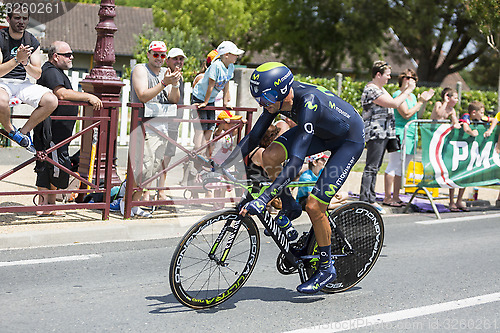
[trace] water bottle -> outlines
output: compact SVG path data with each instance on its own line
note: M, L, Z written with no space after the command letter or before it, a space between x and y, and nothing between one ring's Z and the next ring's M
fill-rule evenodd
M298 238L298 234L297 230L293 227L291 222L287 216L285 215L280 215L276 218L276 222L278 225L284 232L289 241L293 241L297 239Z

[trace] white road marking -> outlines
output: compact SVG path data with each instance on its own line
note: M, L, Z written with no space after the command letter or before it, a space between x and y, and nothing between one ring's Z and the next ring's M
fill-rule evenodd
M286 332L287 333L326 333L346 331L376 325L380 325L381 328L386 323L419 317L447 311L455 310L473 306L500 301L500 292L443 303L398 311L349 320L335 322L328 324L323 324L313 327Z
M422 224L426 225L447 223L458 222L467 221L478 220L496 218L500 218L500 214L485 214L483 215L465 216L461 217L442 219L436 219L423 221L415 222L417 224Z
M78 255L74 256L56 257L52 258L34 259L6 262L0 262L0 267L11 266L30 265L59 262L72 261L90 260L89 259L101 257L101 255L93 254L89 255Z

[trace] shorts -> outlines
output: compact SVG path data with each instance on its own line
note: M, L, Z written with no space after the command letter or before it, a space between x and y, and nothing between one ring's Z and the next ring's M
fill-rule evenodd
M402 176L402 166L401 151L395 151L397 152L388 153L389 162L386 168L385 173L391 176ZM405 171L408 167L409 163L413 156L414 155L408 154L406 154L405 161Z
M52 165L45 161L36 161L36 166L35 171L37 174L36 182L36 186L48 189L53 185L57 188L64 189L68 187L69 183L69 174L54 165ZM68 144L62 146L58 149L50 153L49 152L49 157L69 169L71 168L71 163L68 150Z
M144 152L142 170L141 174L142 178L141 181L144 181L153 176L157 173L162 170L162 168L168 141L154 134L151 135L147 134L144 140Z
M307 156L326 151L330 151L331 155L311 192L310 196L322 203L328 205L333 197L339 190L346 180L351 170L363 152L364 147L364 143L342 139L332 140L326 141L314 135L311 142L306 155ZM279 137L274 141L284 148L287 157L293 144L293 139L297 136L296 132L298 127L293 127Z
M196 110L193 110L197 112L197 117L193 114L193 119L208 120L215 120L215 110L209 110L200 109ZM204 130L204 131L208 130L212 131L215 129L216 125L215 123L194 123L194 126L196 130ZM192 95L191 102L193 104L198 103L202 103L205 101L200 100L193 96ZM214 102L210 103L208 103L207 106L215 106Z
M2 88L6 91L9 96L9 99L16 97L24 103L36 108L39 106L39 103L44 94L51 91L50 89L30 82L29 79L22 80L18 79L4 79L0 78L0 88Z

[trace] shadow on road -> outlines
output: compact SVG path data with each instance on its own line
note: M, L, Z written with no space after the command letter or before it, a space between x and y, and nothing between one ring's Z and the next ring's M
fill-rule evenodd
M239 301L250 300L260 300L266 302L283 302L307 304L323 300L325 299L324 294L313 295L311 296L301 294L294 290L282 288L250 287L242 287L238 292L238 293L225 302L215 307L204 310L196 310L188 308L180 304L174 296L173 294L162 296L150 296L146 297L146 300L158 302L156 303L148 305L155 308L149 312L155 314L166 314L183 312L188 311L196 311L202 313L215 313L224 310L233 309Z

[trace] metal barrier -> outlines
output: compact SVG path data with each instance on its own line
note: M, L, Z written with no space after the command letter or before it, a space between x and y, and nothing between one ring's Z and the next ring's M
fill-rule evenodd
M246 108L238 107L232 108L233 111L240 112L246 112L246 124L241 120L231 120L230 123L235 125L234 126L196 149L190 150L169 137L164 133L160 132L142 121L152 118L139 117L139 109L145 106L141 103L130 103L128 104L132 109L130 132L129 152L127 172L128 181L134 172L131 159L131 152L137 151L137 144L139 141L144 142L145 128L149 128L162 138L174 144L185 156L174 162L160 171L145 179L138 179L127 182L124 200L125 200L124 218L130 218L132 207L141 206L152 206L182 204L219 203L234 202L240 199L238 197L216 198L204 198L202 199L186 198L175 200L152 200L142 201L132 200L133 193L137 191L150 190L156 191L165 190L171 190L198 191L203 190L203 186L189 186L177 185L162 187L149 185L161 176L176 167L190 160L195 160L200 152L206 150L209 145L221 139L227 134L232 132L238 129L238 134L237 143L241 140L243 127L245 127L244 135L249 134L251 127L253 118L252 114L258 110L255 108ZM217 120L182 119L169 118L168 122L183 123L223 123L226 121ZM198 106L192 105L177 105L178 109L189 109L196 110ZM136 130L140 125L142 128L142 141L138 139ZM207 107L203 110L224 110L227 108L217 107ZM142 168L143 148L142 153L138 158L140 159L139 164ZM142 170L135 170L137 174L141 174Z
M419 192L423 192L430 203L437 219L441 219L440 213L436 206L435 201L436 199L449 198L449 196L438 197L434 197L429 190L429 188L445 188L445 186L438 186L424 187L422 181L416 182L416 173L417 151L417 140L414 140L414 154L412 159L413 161L413 169L408 171L413 173L413 182L411 183L402 182L402 188L414 187L416 188L410 200L406 206L404 212L408 212L411 203ZM409 127L416 125L418 130L421 126L421 124L448 124L452 123L448 120L425 120L419 119L410 121L405 126L401 150L402 152L401 156L402 168L402 180L407 180L407 171L405 167L406 163L406 143ZM423 164L422 177L426 174L425 167ZM483 124L485 123L473 121L472 124ZM419 156L422 161L424 156ZM426 149L425 147L422 152Z
M98 209L102 210L102 220L109 219L110 205L110 199L112 168L113 158L107 158L104 162L99 156L114 156L114 152L117 133L118 109L121 105L120 102L107 101L103 101L103 113L107 116L91 117L52 116L51 119L64 120L82 120L92 121L91 125L87 126L77 133L54 146L44 151L37 151L36 155L5 173L0 176L0 181L17 172L36 161L46 161L79 180L83 186L77 190L56 190L32 191L0 192L0 197L5 196L31 195L48 194L62 194L77 193L81 194L92 193L103 193L103 202L93 203L78 203L59 205L27 206L18 206L0 207L0 213L13 212L47 211L81 209ZM92 132L94 128L98 129L98 139L97 152L94 166L95 170L93 183L78 174L61 165L49 157L51 152L88 132ZM59 101L59 105L73 105L90 107L88 103L78 102ZM8 134L3 128L0 132L0 134L8 138ZM104 176L104 188L99 188L102 176ZM29 118L29 116L13 116L13 118Z

